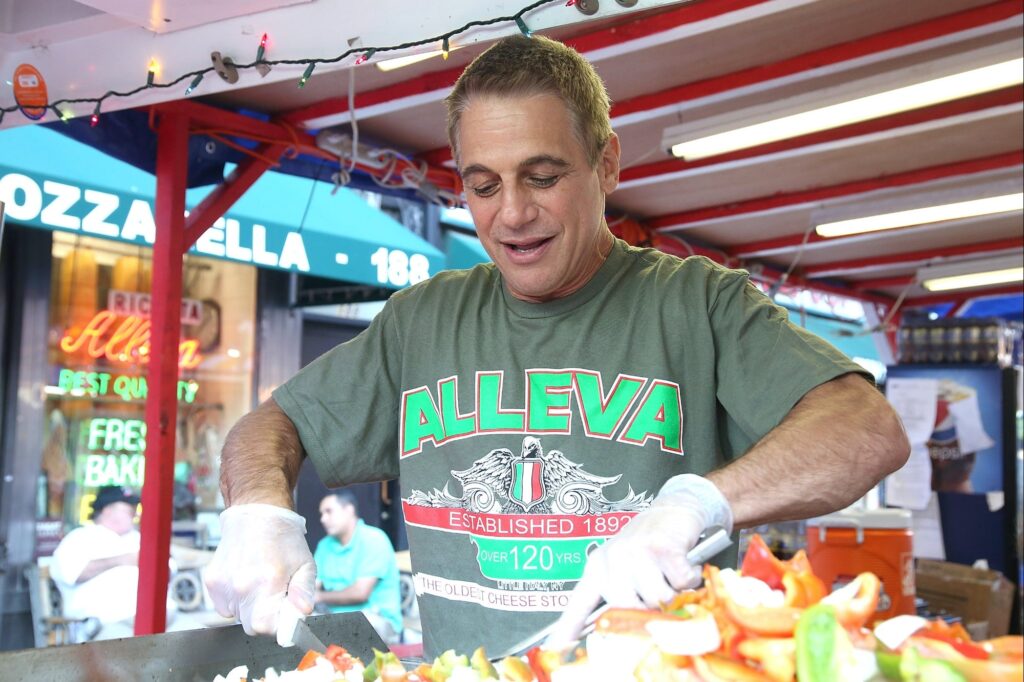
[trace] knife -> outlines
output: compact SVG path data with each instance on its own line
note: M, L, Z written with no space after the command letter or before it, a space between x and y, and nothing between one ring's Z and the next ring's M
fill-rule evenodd
M303 615L288 602L284 603L279 613L277 627L277 643L283 647L295 646L302 650L313 650L319 653L326 653L327 647L309 627L305 620Z
M687 553L686 557L689 564L695 566L702 565L729 546L732 542L728 532L722 528L715 528ZM522 641L510 647L502 654L490 660L499 660L507 657L520 655L544 642L557 623L557 620L538 632L531 635ZM609 607L602 601L588 621L588 627L602 613Z

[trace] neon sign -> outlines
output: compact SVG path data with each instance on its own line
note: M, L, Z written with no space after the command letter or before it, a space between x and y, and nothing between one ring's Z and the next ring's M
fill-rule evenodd
M116 375L105 372L94 372L78 371L64 368L59 371L57 388L66 393L94 396L105 396L113 393L126 401L146 399L148 386L145 376ZM198 382L179 380L177 384L177 400L190 404L195 401L199 386Z
M137 489L141 488L144 479L145 457L140 454L129 455L125 454L115 455L91 454L82 458L83 468L81 479L82 485L89 487L98 487L112 485Z
M121 318L113 312L106 310L98 312L84 327L73 327L67 330L60 342L60 347L65 353L73 354L83 350L94 359L105 358L112 362L123 362L148 363L150 352L151 325L149 320L135 315L129 315ZM192 369L199 365L203 358L199 351L199 341L195 339L185 339L179 345L179 367L183 369Z
M150 318L151 306L151 295L147 293L110 290L108 294L107 310L120 315L136 315L146 319ZM183 298L181 302L181 324L197 324L201 322L203 311L202 303L192 299Z
M140 453L144 451L146 446L146 421L135 419L95 418L88 421L87 440L87 449L92 450L101 450L107 452L131 452Z

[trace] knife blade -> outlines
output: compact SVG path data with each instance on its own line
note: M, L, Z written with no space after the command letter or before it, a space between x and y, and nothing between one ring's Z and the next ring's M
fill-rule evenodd
M277 643L283 647L289 647L296 646L303 650L314 650L320 653L326 652L326 647L319 638L311 630L305 620L305 616L289 602L285 601L278 614L277 625Z
M327 648L319 638L309 627L304 619L297 619L291 639L295 646L302 650L313 650L319 653L325 653Z

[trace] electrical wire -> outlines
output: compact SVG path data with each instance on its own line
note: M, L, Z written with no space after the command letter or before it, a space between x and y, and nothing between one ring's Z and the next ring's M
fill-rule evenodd
M796 253L786 270L770 287L768 293L768 297L774 301L775 296L786 283L794 271L806 249L807 244L815 226L811 223L806 230Z
M353 55L366 56L377 53L398 51L445 41L474 28L514 22L518 25L522 23L525 14L541 7L562 0L537 0L513 14L489 19L471 21L458 28L439 35L389 46L352 47L333 57L271 60L260 59L244 64L233 64L233 68L239 71L255 69L258 65L271 67L281 65L305 66L338 63ZM147 82L136 88L124 91L109 90L99 97L65 98L39 105L38 108L53 109L63 104L96 104L95 112L99 112L104 101L111 98L129 98L147 89L163 89L175 87L185 81L190 81L217 71L212 65L203 69L191 71L165 82ZM6 113L18 111L22 108L18 103L12 106L0 108L0 123Z
M359 132L355 104L355 68L349 68L348 106L350 117L350 123L352 131L352 153L347 171L350 177L352 172L355 168L359 142Z

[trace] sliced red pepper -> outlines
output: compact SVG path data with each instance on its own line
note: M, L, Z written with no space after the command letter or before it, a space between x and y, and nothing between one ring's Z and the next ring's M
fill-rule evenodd
M1009 660L1024 660L1024 639L1019 635L1010 635L993 638L979 643L994 658L999 658Z
M807 571L798 573L799 578L804 588L807 599L807 605L811 606L820 602L828 593L828 591L823 581L815 575L809 568Z
M528 651L526 655L528 664L536 677L538 682L550 682L550 677L549 672L545 667L542 658L544 651L539 647L534 647Z
M768 584L771 588L781 590L783 586L782 579L787 567L785 563L776 558L760 536L754 533L750 538L741 568L741 572L744 576L757 578Z
M793 635L797 623L803 609L792 607L749 607L740 605L727 598L725 602L725 608L729 618L745 631L759 635L775 637L788 637Z
M784 606L802 608L808 606L808 596L804 584L799 575L791 571L787 571L782 577L782 581L785 593Z
M700 679L710 682L771 682L770 678L743 663L714 654L694 657L693 662Z
M924 629L917 632L915 636L931 639L943 642L949 645L962 655L968 658L978 660L989 660L989 653L983 648L969 641L962 640L949 635Z
M866 572L858 575L853 582L857 582L856 593L850 598L845 600L828 602L835 608L835 614L838 621L842 626L848 629L856 629L864 626L876 612L880 591L881 584L879 578L872 573Z
M296 670L305 670L314 667L317 659L321 655L314 650L308 650L299 663Z
M599 617L595 624L595 630L602 633L625 634L636 634L648 637L647 624L656 620L683 620L680 616L664 612L651 610L624 608L610 608Z
M799 571L787 570L782 579L785 595L785 605L802 608L806 608L818 603L826 594L826 589L823 582L810 571Z

